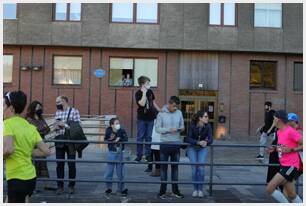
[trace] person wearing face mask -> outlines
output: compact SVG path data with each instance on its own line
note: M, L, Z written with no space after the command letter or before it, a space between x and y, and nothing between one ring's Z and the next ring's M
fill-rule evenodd
M43 113L43 108L42 104L38 101L33 101L28 107L26 117L27 121L36 127L43 140L45 139L45 135L47 135L50 131L50 129L42 115ZM37 177L48 178L49 178L49 174L46 161L36 161L35 164L36 171ZM44 189L48 189L47 182L44 182Z
M136 92L135 96L136 102L138 106L137 113L137 142L152 142L152 133L154 124L154 120L156 117L158 112L162 111L155 101L155 96L153 92L150 88L150 79L145 76L141 76L138 78L138 82L140 89ZM139 162L142 160L143 150L143 144L137 144L137 156L135 161ZM147 162L152 162L151 153L151 145L147 144L145 147L145 154Z
M5 160L6 168L5 166L7 185L7 199L8 203L25 203L32 194L36 186L36 174L34 165L32 163L32 156L39 157L44 157L49 155L53 152L50 149L48 144L44 143L37 129L25 119L21 115L26 106L27 98L23 91L12 91L4 94L3 105L3 124L4 128L3 133L3 159Z
M272 109L272 103L268 101L266 101L264 106L265 108L265 113L264 126L263 126L260 128L258 128L258 132L259 130L261 134L259 143L261 147L259 149L259 153L256 159L261 160L263 160L264 159L265 147L269 138L273 138L273 135L275 131L275 129L273 125L273 116L275 112L276 111ZM267 132L270 131L269 133Z
M55 114L55 127L56 135L55 140L67 140L67 137L63 134L65 134L65 128L69 128L66 121L70 121L79 122L81 125L80 115L79 111L75 108L71 107L68 103L68 98L65 96L58 96L56 99L56 108L57 110ZM75 148L73 144L63 143L55 143L56 151L56 159L65 159L65 154L67 154L68 159L76 159L76 152ZM76 175L76 162L68 162L69 174L69 179L75 179ZM57 162L57 169L56 167L57 174L57 178L61 179L64 178L64 162ZM57 184L58 187L56 193L59 195L64 192L64 181L58 181ZM70 181L68 186L69 190L69 194L73 194L75 190L75 181Z
M110 121L110 126L106 129L105 136L105 141L109 141L108 147L109 153L108 151L107 160L110 161L118 161L123 160L124 144L120 144L120 142L124 142L128 141L128 138L126 132L122 127L121 129L120 123L118 118L112 118ZM107 163L107 167L105 177L106 180L112 180L113 176L114 169L116 166L116 172L118 179L122 179L123 181L124 175L124 164L116 163ZM124 183L118 183L118 185L117 192L123 194L121 195L126 196L128 192L128 189L124 188ZM105 194L108 195L112 193L112 183L107 181L106 185L106 189Z

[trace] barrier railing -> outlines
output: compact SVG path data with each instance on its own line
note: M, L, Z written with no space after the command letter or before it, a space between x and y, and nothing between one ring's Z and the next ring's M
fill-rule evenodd
M34 161L59 162L67 162L90 163L108 163L131 164L166 164L173 165L171 164L180 165L199 165L210 166L209 182L202 182L184 181L152 181L130 180L123 180L121 177L117 180L102 180L80 179L78 178L74 179L62 178L64 179L54 178L37 178L37 181L61 181L68 182L66 181L85 182L107 182L120 183L143 184L141 183L156 184L166 183L169 184L198 184L200 183L209 185L209 196L212 196L213 192L213 185L248 185L261 186L266 185L266 183L248 182L213 182L214 168L218 166L239 166L258 167L279 166L279 164L250 164L228 163L214 163L214 149L218 147L225 147L230 148L234 147L243 148L257 148L263 146L251 144L213 144L208 146L210 149L210 159L209 163L201 164L203 163L177 162L167 162L161 161L143 162L127 161L123 160L123 155L120 155L120 161L96 160L67 159L53 159L37 158L33 158ZM72 144L82 143L99 144L108 144L111 142L105 141L86 141L64 140L46 140L45 142L63 143ZM121 144L128 145L145 145L150 144L157 145L161 145L166 144L161 142L143 142L129 141L127 142L118 142L120 145L120 153L124 152L122 149ZM173 144L165 143L168 145L174 145L187 146L191 144L185 143L177 143ZM296 185L296 191L299 192L299 186L303 186L303 184L300 184L298 179Z

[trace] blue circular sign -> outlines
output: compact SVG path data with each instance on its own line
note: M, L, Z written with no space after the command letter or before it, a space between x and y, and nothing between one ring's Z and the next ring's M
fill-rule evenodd
M97 69L97 71L96 69L94 73L96 77L101 78L105 76L106 75L106 71L102 69Z

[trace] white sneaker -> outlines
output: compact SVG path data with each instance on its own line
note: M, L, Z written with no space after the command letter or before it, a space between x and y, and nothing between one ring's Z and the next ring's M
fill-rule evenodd
M198 191L198 195L200 198L204 197L204 195L203 191Z
M193 197L197 197L198 195L198 191L193 191L192 196Z

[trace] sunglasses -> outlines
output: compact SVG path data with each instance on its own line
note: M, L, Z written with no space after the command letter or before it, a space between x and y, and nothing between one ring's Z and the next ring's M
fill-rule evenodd
M208 116L206 115L202 117L208 118Z

